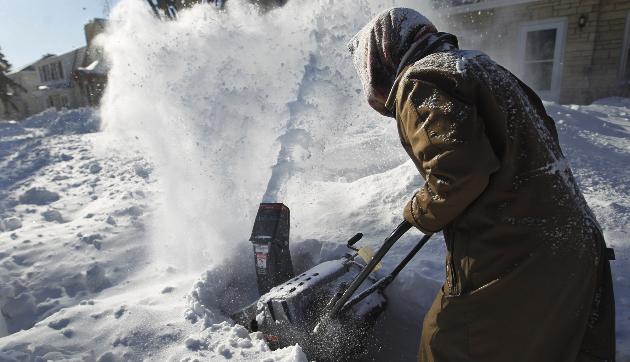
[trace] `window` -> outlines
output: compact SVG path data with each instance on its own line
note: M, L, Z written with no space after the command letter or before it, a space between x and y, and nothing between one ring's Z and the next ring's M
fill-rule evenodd
M63 79L64 77L63 69L61 61L44 65L39 68L40 78L41 81L44 82L54 81Z
M552 78L557 29L544 29L546 30L529 31L526 35L525 45L524 74L533 88L537 90L546 91L550 91L552 87Z
M521 54L521 65L520 74L523 80L531 87L538 92L541 97L550 100L557 100L559 95L562 73L562 67L566 29L566 19L551 19L544 21L524 24L521 29L521 40L519 46Z
M626 18L625 30L624 43L623 41L620 71L621 79L630 84L630 11L629 11Z

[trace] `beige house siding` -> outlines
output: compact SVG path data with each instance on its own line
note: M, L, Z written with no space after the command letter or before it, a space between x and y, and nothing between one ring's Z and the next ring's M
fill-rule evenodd
M85 46L61 55L46 57L22 69L8 75L12 79L23 86L28 92L17 92L13 100L19 110L19 113L11 112L10 119L22 119L52 107L59 109L64 108L78 108L87 104L81 90L77 85L74 79L74 71L81 63L85 54ZM55 67L56 77L45 79L43 73L44 66ZM4 116L4 110L0 109L0 117ZM63 69L59 74L59 67Z
M528 84L533 83L525 75L523 70L524 28L552 22L562 24L563 38L556 40L562 43L563 50L559 57L558 89L556 93L543 94L546 98L564 103L588 103L598 98L610 96L630 96L630 88L621 78L621 70L622 48L627 16L630 9L630 0L545 0L498 7L472 12L448 15L445 20L450 30L459 36L462 48L480 49L521 77ZM583 26L579 25L580 16L587 20Z
M621 61L623 57L622 51L626 26L630 12L630 1L626 0L601 0L598 31L593 56L591 91L597 98L608 96L621 96L630 97L630 85L622 72L622 68Z

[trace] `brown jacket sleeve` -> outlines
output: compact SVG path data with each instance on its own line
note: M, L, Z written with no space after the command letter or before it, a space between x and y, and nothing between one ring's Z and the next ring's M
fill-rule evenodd
M482 193L488 184L490 175L499 168L499 162L485 133L483 120L479 118L474 104L457 99L438 87L435 83L413 80L408 83L405 99L399 106L398 118L400 134L403 144L425 180L424 186L414 195L404 209L404 216L406 220L424 232L437 232L448 224Z

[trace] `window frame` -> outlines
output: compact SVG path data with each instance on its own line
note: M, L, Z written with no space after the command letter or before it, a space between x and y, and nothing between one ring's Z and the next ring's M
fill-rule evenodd
M550 90L540 90L534 89L541 98L552 101L558 101L560 94L562 82L567 31L568 18L564 17L560 18L553 18L521 23L519 33L519 41L515 44L518 48L517 54L519 55L519 75L524 78L525 72L525 66L527 63L525 56L527 36L529 32L541 31L551 29L556 29L556 38L553 63L552 67L551 84ZM525 78L523 81L527 82Z
M621 82L626 84L630 84L630 67L628 67L628 63L630 55L630 9L627 13L626 18L624 33L623 43L621 49L621 57L620 62L619 73Z
M45 64L38 67L40 79L41 82L51 82L60 81L65 79L64 75L65 73L63 67L63 61L57 61L51 63Z

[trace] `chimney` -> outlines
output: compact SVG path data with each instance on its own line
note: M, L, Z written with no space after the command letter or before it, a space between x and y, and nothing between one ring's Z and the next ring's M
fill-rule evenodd
M87 48L90 49L94 38L105 30L106 20L100 18L96 18L84 25L84 30L86 41Z

